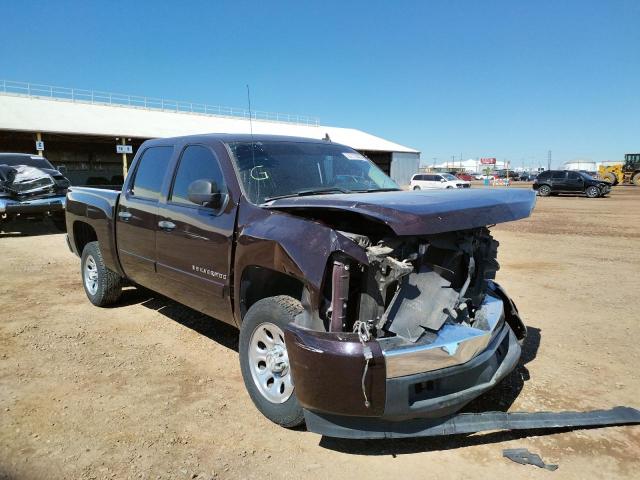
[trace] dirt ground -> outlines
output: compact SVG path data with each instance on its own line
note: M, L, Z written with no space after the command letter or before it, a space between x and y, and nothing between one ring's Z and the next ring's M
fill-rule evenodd
M148 292L129 289L118 307L106 309L93 308L84 295L79 274L79 262L66 248L64 236L43 225L19 224L0 238L0 479L174 478L472 478L637 478L640 470L640 426L554 432L513 433L497 432L453 437L386 441L348 441L325 438L302 430L288 431L269 422L256 411L243 387L236 350L237 332L232 328ZM517 302L530 331L519 368L492 392L467 407L471 411L494 410L524 411L597 409L621 405L640 407L640 358L637 302L640 265L640 187L616 187L609 198L555 197L539 199L532 218L492 229L501 243L499 281ZM560 467L556 472L515 464L501 457L503 448L525 447Z

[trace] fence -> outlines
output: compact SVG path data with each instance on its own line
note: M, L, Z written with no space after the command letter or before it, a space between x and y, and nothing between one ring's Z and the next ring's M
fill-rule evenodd
M266 121L292 123L302 125L319 126L319 118L302 115L261 111L249 111L248 109L181 101L92 90L80 89L5 80L0 80L0 93L9 95L24 96L35 98L48 98L56 100L79 103L128 107L159 111L197 114L235 118L252 119L258 121Z

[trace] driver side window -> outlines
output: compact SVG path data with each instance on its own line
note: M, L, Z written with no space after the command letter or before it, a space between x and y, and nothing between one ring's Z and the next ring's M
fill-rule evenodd
M201 145L190 145L185 148L179 161L169 200L170 202L185 205L198 206L188 199L188 187L193 182L201 179L212 180L218 188L219 191L224 192L226 188L223 175L218 161L209 148Z

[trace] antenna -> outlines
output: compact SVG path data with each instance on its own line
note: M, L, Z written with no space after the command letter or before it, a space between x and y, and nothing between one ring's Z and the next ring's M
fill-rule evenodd
M251 101L250 94L250 89L248 84L246 84L247 93L248 107L249 113L250 133L252 137L252 142L253 144L253 139L252 120Z
M253 177L253 172L257 166L255 160L255 144L253 135L252 120L251 102L250 93L250 89L248 84L246 84L249 115L250 130L251 144L252 162L253 166L250 172L251 179ZM259 180L256 184L256 190L258 198L260 197L260 184Z

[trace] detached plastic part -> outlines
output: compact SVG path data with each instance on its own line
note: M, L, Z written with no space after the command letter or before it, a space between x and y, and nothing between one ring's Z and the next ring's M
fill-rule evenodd
M559 466L555 464L546 464L538 454L532 453L525 448L520 448L516 449L503 449L503 457L507 458L521 465L532 465L552 471L555 471Z
M556 429L586 427L597 427L640 424L640 411L633 408L620 406L607 410L597 410L586 412L535 412L529 413L521 412L511 413L499 412L463 413L441 419L414 419L400 422L382 421L370 421L362 422L362 418L353 417L322 415L305 410L306 425L309 431L337 438L371 439L419 437L464 434L495 430L517 430Z

